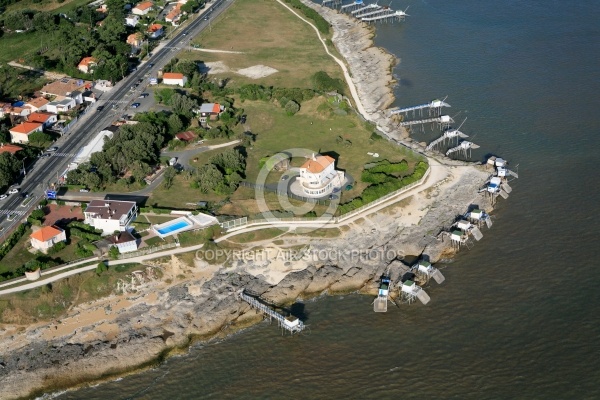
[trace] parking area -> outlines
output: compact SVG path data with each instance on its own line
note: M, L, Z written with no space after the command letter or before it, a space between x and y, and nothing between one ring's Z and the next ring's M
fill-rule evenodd
M84 217L83 212L80 206L75 206L50 204L44 207L46 214L43 225L45 226L56 225L64 227L70 222L75 220L79 221L83 221Z

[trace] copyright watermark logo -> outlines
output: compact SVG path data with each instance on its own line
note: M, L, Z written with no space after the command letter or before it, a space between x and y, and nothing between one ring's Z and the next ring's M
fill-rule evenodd
M260 170L256 180L255 197L259 209L265 219L285 231L287 226L282 225L286 218L295 217L304 217L313 210L319 216L293 226L302 228L306 232L313 231L322 227L332 221L340 201L342 187L333 185L334 176L331 172L331 167L320 167L313 169L304 168L305 174L301 174L302 168L289 167L294 159L309 160L314 157L319 157L318 153L309 149L297 148L291 148L280 152L268 158ZM278 202L279 211L284 211L290 217L277 217L269 206L265 197L265 193L276 193ZM283 170L282 176L278 178L277 183L273 182L272 176ZM325 211L321 213L322 207L326 207Z
M287 262L303 261L313 263L347 263L390 262L394 260L404 260L404 253L398 250L381 248L373 249L354 249L350 250L330 249L316 249L306 245L303 249L249 249L245 250L219 249L196 250L196 259L211 262L229 262L240 261L246 263L252 262L259 263L274 261L279 260Z

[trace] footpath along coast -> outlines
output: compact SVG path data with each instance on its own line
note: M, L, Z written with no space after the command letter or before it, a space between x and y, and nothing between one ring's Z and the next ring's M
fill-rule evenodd
M194 337L209 338L258 322L262 317L234 296L240 289L247 289L274 303L290 302L299 297L323 292L336 293L359 290L368 293L375 289L374 280L382 274L392 260L379 258L342 261L338 259L299 260L291 265L276 259L238 260L227 265L212 264L196 257L191 266L173 254L165 260L146 260L139 268L144 279L138 280L130 292L78 305L60 320L27 326L5 325L0 328L0 398L17 398L98 381L130 372L152 364L174 349L186 348ZM338 234L317 239L299 232L278 237L277 246L272 239L259 244L270 250L280 250L287 246L308 246L313 254L351 253L358 249L384 249L394 254L417 255L425 251L436 261L452 254L449 244L436 240L436 236L446 223L472 204L491 209L477 190L490 174L471 164L451 161L437 156L438 161L430 160L430 173L424 185L413 189L397 199L402 205L384 204L373 213L353 219L342 227L332 227ZM397 131L384 111L393 101L391 71L396 62L395 57L373 46L371 30L334 11L306 2L321 13L334 27L333 41L344 60L338 60L346 75L356 109L391 139L412 146L403 131ZM152 268L161 268L162 278L152 275Z

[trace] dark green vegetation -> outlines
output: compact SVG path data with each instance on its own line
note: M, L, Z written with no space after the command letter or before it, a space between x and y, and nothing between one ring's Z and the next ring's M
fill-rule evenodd
M88 225L77 221L71 221L66 228L67 238L67 243L57 243L44 254L40 252L33 253L29 251L29 236L32 232L26 224L21 224L0 247L0 281L21 277L25 271L31 271L39 268L43 270L71 261L92 256L96 248L91 242L101 239L101 231L96 230ZM38 221L39 213L29 217L34 221Z
M372 167L364 170L360 179L364 182L372 183L362 193L360 196L355 198L349 202L341 205L338 210L340 214L346 213L369 203L377 199L417 181L423 177L428 168L428 164L422 161L418 162L409 176L401 174L409 169L406 160L395 164L385 160Z
M312 20L319 31L324 34L328 34L330 26L328 22L319 14L311 8L303 4L298 0L283 0L287 3L294 8L299 10L308 18Z
M36 68L60 71L71 76L87 78L105 79L115 81L123 78L128 73L128 58L131 48L126 42L127 35L134 32L134 28L124 26L125 9L125 0L107 0L108 14L101 13L84 3L67 10L38 11L31 9L12 9L0 15L1 22L4 27L4 34L0 41L0 61L6 62L14 60ZM99 61L92 74L83 74L76 68L81 59L91 55Z

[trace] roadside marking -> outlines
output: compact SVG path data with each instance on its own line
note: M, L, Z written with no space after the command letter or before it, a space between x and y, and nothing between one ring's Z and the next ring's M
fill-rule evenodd
M7 210L3 209L4 210L0 210L0 215L9 215L11 214L22 215L26 214L26 211L11 210Z

